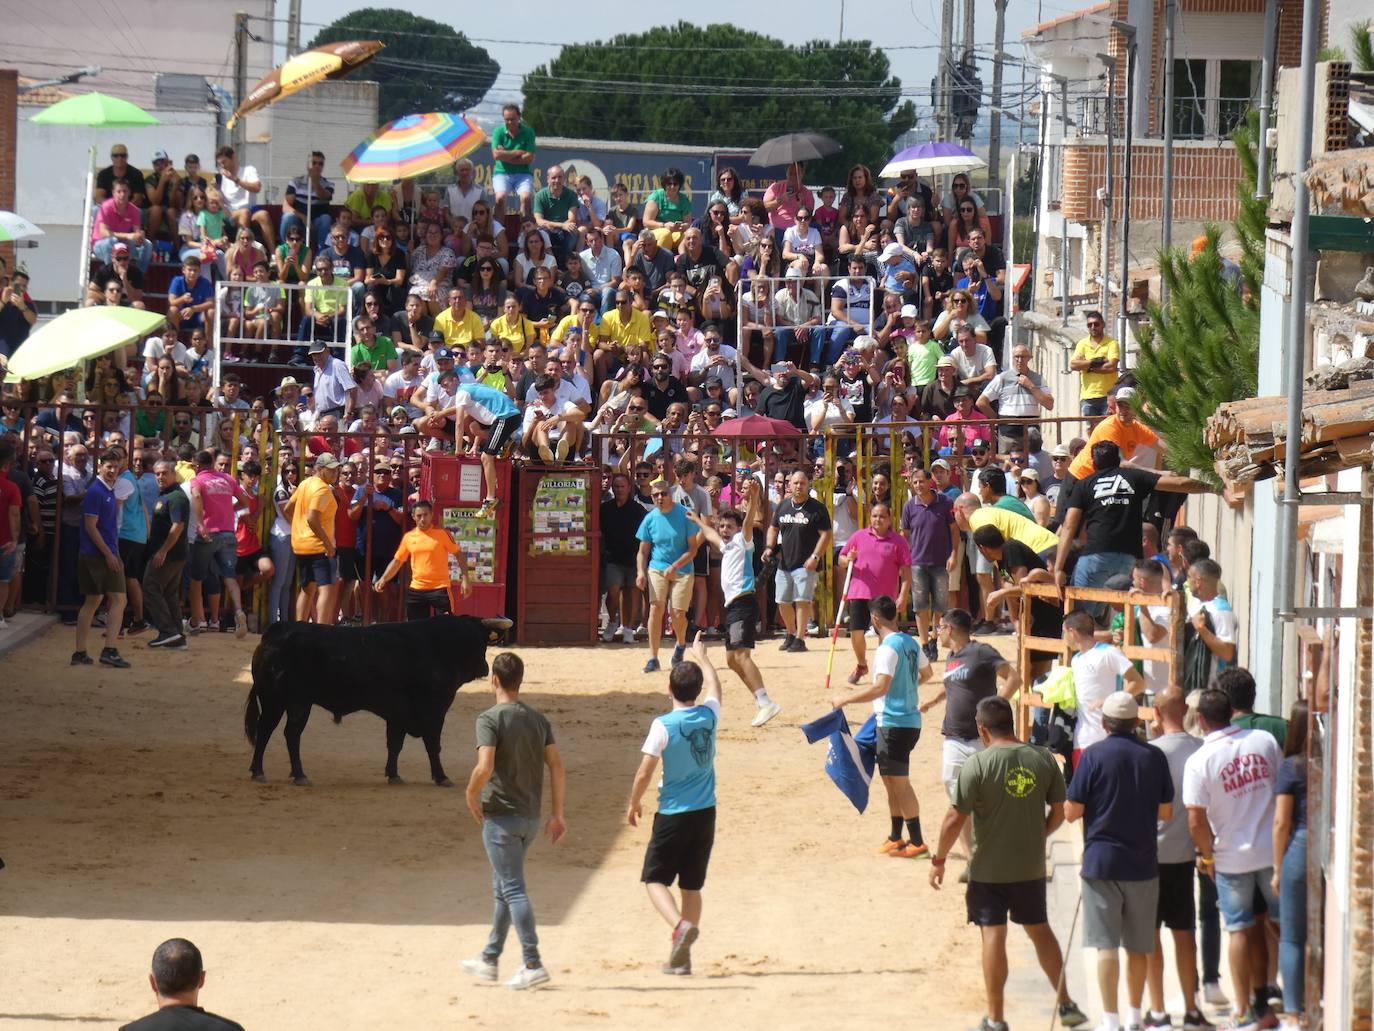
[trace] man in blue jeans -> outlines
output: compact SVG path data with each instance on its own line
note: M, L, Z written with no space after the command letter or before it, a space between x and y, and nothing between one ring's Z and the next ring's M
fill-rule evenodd
M477 958L461 961L462 969L479 980L495 982L498 976L498 961L512 922L520 941L524 962L520 970L504 984L514 990L537 988L551 980L540 958L534 913L525 888L524 860L539 831L544 765L549 768L552 794L552 812L544 825L553 843L558 843L568 831L564 816L565 772L548 719L520 700L519 693L523 678L523 661L511 652L497 654L491 664L491 681L496 704L479 715L476 724L478 759L467 786L466 799L469 810L482 830L482 839L493 871L494 917L489 941Z

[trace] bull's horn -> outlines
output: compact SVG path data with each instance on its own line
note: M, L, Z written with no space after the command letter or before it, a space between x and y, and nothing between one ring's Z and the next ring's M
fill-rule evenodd
M489 630L500 631L504 631L510 629L513 625L513 620L503 616L504 617L488 617L481 620L483 627Z

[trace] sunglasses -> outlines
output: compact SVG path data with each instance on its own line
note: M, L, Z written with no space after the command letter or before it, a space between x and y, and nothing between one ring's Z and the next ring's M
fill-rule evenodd
M636 479L640 479L647 478L652 474L646 470L642 472L637 472L634 474Z
M797 221L808 221L811 217L808 215L798 214L795 216Z

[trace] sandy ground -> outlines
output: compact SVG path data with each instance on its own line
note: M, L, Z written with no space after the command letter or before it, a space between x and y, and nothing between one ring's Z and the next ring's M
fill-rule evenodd
M460 793L431 786L420 742L409 740L400 765L407 787L386 786L383 725L365 713L335 725L317 709L303 738L303 759L314 788L291 787L280 734L267 751L268 786L251 785L242 722L251 645L224 635L195 638L188 653L161 653L131 642L132 670L70 669L71 631L59 627L0 660L0 852L9 866L0 876L0 1028L115 1026L152 1008L145 972L155 944L177 934L201 946L209 972L201 1003L254 1029L558 1026L634 1027L698 1025L704 1017L739 1028L873 1026L895 1020L941 1031L974 1026L983 1012L976 930L965 925L963 893L954 883L938 894L926 885L927 863L875 857L887 829L886 801L878 785L867 814L858 816L823 774L824 745L807 746L797 725L824 712L822 649L791 657L764 642L757 656L783 713L764 729L749 728L753 702L728 670L718 762L721 815L692 979L661 976L669 935L637 881L648 829L626 827L622 810L651 716L666 709L666 674L641 675L645 646L525 650L525 698L551 718L569 770L569 838L556 848L541 840L530 856L530 884L552 987L526 995L467 981L456 962L479 951L490 917L489 867ZM1012 1026L1046 1024L1051 1000L1022 935L1012 935ZM913 772L927 838L934 840L943 811L936 709L914 757ZM485 685L467 685L458 695L446 729L447 769L459 781L469 773L474 716L491 701ZM501 969L513 972L519 954L513 934ZM850 669L842 654L836 680Z

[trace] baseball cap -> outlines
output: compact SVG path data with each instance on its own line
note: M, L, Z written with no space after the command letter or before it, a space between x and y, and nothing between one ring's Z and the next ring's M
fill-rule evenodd
M949 462L942 458L938 458L930 464L932 469L939 467L948 471L951 467Z
M317 340L311 344L308 353L312 355L314 354L328 351L328 346L325 342Z
M395 405L390 410L390 414L394 415L399 412L408 416L408 409L403 405Z
M1040 477L1037 469L1031 468L1025 468L1020 473L1019 479L1032 479L1038 482Z
M128 255L130 250L127 244L122 242L119 242L114 245L112 249L112 255Z
M723 387L723 382L720 377L711 376L705 379L703 383L703 388L709 388L713 386L719 387Z
M668 313L662 309L657 309L652 313L651 318L657 319L658 318L669 319Z
M986 441L980 439L976 439L970 443L970 452L981 452L990 450L990 444Z
M153 152L151 160L154 162L161 160L170 160L168 153L163 149L157 149Z
M799 279L804 278L802 271L798 268L794 267L789 267L785 274L785 279Z
M439 347L434 352L434 360L454 359L455 357L453 351L446 347Z
M1058 444L1050 452L1052 458L1066 458L1071 457L1070 448L1064 444Z
M881 253L881 260L885 262L894 258L899 257L905 252L900 244L894 242L886 246Z
M952 368L956 367L956 363L952 357L946 355L937 360L936 367L939 368L943 367Z
M968 386L961 384L953 391L952 396L956 398L973 396L972 392Z
M278 391L284 390L288 387L299 387L300 385L298 381L292 376L287 376L283 378L278 387Z
M442 344L444 341L444 336L442 332L438 330L431 330L427 338L430 343L437 343Z
M324 452L317 456L314 464L316 469L326 469L338 467L339 461L332 453Z
M1118 691L1109 695L1103 703L1102 714L1106 717L1114 719L1133 720L1138 718L1139 706L1132 695L1124 691Z
M1138 391L1131 387L1123 387L1116 391L1115 396L1118 403L1122 402L1133 403Z
M900 310L900 316L904 318L918 318L918 310L914 304L903 304Z

